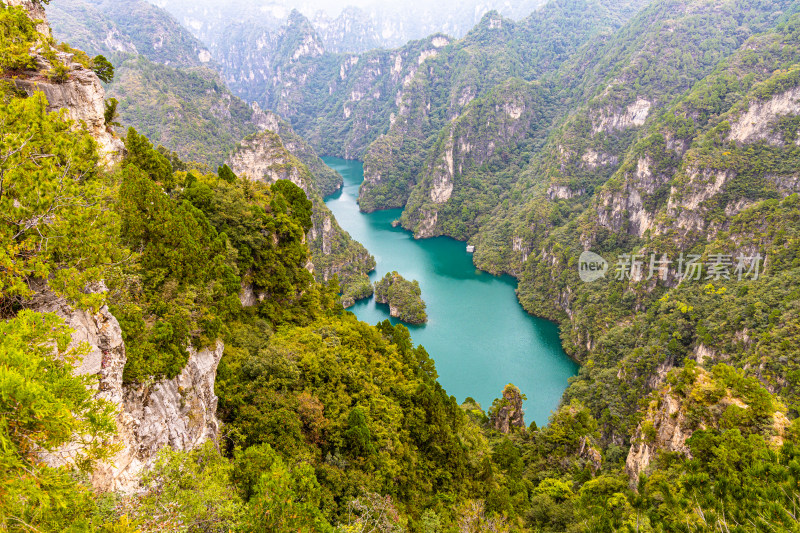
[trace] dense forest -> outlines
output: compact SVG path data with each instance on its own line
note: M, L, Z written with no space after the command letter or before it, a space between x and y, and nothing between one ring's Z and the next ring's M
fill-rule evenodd
M390 306L390 315L396 317L405 322L413 324L421 324L427 322L426 305L422 298L418 280L408 281L396 272L391 272L375 283L374 292L376 302Z
M462 40L434 36L393 51L370 51L355 62L335 53L289 59L303 39L286 32L284 76L306 75L312 90L282 94L264 104L287 113L292 125L234 98L220 79L191 60L172 64L147 42L148 17L100 17L104 2L82 3L94 24L79 44L95 47L111 23L136 47L106 59L101 48L82 52L50 36L41 1L0 3L0 528L10 531L246 531L362 533L799 531L800 475L800 296L800 18L797 1L667 1L614 3L556 0L518 23L490 14ZM509 384L487 412L469 397L461 405L439 385L434 360L403 325L365 324L342 307L374 291L364 272L343 269L321 278L312 260L324 248L318 191L338 188L302 135L321 153L362 154L375 186L363 189L363 209L404 205L403 224L426 236L446 234L475 243L478 267L517 276L519 300L529 312L560 322L565 350L582 364L546 427L523 424L519 391ZM354 86L325 86L324 75L346 79L344 64L365 75L381 64L380 88L405 87L400 103L374 98L343 102ZM606 277L587 284L579 279L579 256L589 248L612 264ZM389 276L374 292L391 302L395 288L424 314L418 285ZM261 176L235 171L221 160L254 153L272 154L240 168L261 168ZM198 45L182 32L166 52L194 58ZM146 103L125 99L125 88L152 96ZM160 21L164 12L126 1ZM186 123L158 109L184 109ZM151 420L172 399L165 422ZM353 277L343 288L338 272ZM170 434L154 444L147 435ZM84 29L78 16L64 19ZM105 102L101 79L111 87Z

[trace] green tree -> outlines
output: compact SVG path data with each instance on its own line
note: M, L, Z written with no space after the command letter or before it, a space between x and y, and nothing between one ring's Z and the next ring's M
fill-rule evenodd
M93 140L86 132L73 130L60 113L48 113L46 99L40 92L27 99L14 99L6 104L0 104L0 298L26 297L31 294L30 284L36 280L47 279L54 290L84 305L99 305L105 296L85 293L86 284L101 279L107 279L115 263L127 255L114 235L118 232L119 219L109 204L114 193L112 184L97 172L98 158Z
M250 457L255 459L256 463L264 466L256 483L252 487L252 496L249 502L241 528L247 532L266 532L333 533L333 529L320 513L320 506L322 491L311 466L307 464L299 464L290 469L269 445L263 445L248 453Z
M125 145L128 152L124 162L127 165L134 165L146 173L154 181L161 184L168 191L174 187L175 183L172 170L172 166L167 158L156 150L145 136L138 134L135 129L131 127L128 130L125 141Z
M185 452L166 447L159 452L155 465L143 476L142 485L143 493L131 509L123 508L135 523L142 526L147 531L173 530L180 523L180 531L229 532L239 523L243 510L243 504L233 487L231 477L233 466L230 461L221 455L213 442L209 441L196 450Z
M59 317L25 310L13 319L0 323L0 468L0 528L31 530L65 530L71 528L86 529L87 516L92 511L91 493L75 481L71 467L53 468L44 463L43 453L54 453L69 443L75 467L83 473L89 472L95 461L108 459L117 449L108 442L116 430L113 404L94 397L93 376L75 376L74 368L88 352L88 345L71 346L71 332Z
M115 98L108 98L104 103L104 123L108 126L120 126L120 123L118 121L119 116L118 109L118 100Z
M277 194L273 200L273 206L277 206L286 212L291 214L294 219L302 226L305 232L308 232L312 225L312 204L302 189L289 180L279 180L271 186L271 190ZM281 197L285 202L281 202Z
M93 58L91 63L92 69L101 80L106 83L112 83L114 76L114 67L111 62L102 55L98 55Z
M218 167L218 177L222 180L226 181L228 183L232 183L236 181L237 177L227 164Z
M372 443L371 434L366 422L366 418L364 413L360 408L356 407L351 411L347 421L347 428L343 435L345 444L348 452L354 456L367 456L374 453L374 447Z
M31 47L36 43L38 36L33 22L23 8L18 6L9 6L4 3L0 5L0 70L20 70L35 67L34 59L30 52Z

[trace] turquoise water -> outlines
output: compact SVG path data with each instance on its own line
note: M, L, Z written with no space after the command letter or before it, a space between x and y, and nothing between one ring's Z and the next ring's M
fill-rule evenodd
M422 326L408 325L414 342L424 346L435 362L441 384L460 402L470 395L487 411L507 383L513 383L526 395L525 420L545 424L558 404L569 378L577 372L577 365L562 351L557 325L531 316L522 309L515 296L516 280L508 276L496 277L475 269L464 243L443 237L416 241L408 231L390 226L401 215L399 209L381 211L370 214L360 213L357 203L358 189L364 177L361 162L324 157L325 162L344 177L344 188L325 199L341 226L360 242L375 256L377 267L371 276L373 281L394 269L407 279L419 280L423 298L427 305L428 323ZM372 324L390 318L388 307L371 299L358 301L350 310L360 319Z

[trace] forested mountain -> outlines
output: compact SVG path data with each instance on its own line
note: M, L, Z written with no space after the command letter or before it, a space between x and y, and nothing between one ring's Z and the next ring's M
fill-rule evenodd
M16 0L0 4L0 125L0 525L10 531L76 531L531 532L799 531L800 441L800 14L797 0L661 0L629 4L556 0L518 23L490 12L461 40L437 34L392 50L343 55L329 53L311 23L297 12L267 45L269 74L247 88L291 121L235 98L211 71L165 63L193 57L194 45L159 60L127 30L147 22L86 14L94 28L73 29L91 49L111 36L143 55L114 55L117 73L108 90L120 99L118 120L96 73L111 78L107 63L47 38L40 1ZM444 234L470 240L480 269L517 276L519 300L529 312L560 322L564 347L582 366L547 425L524 427L521 392L510 385L486 412L469 397L461 406L439 385L433 360L402 325L366 325L344 310L334 273L361 287L370 256L329 218L320 197L342 183L320 163L317 152L364 157L368 181L362 192L362 208L405 206L402 223L421 237ZM246 38L225 57L258 60ZM138 121L121 142L113 122Z
M156 143L166 146L184 158L217 168L242 138L258 131L258 115L251 107L233 96L214 70L209 69L210 55L206 48L165 11L143 0L55 0L48 8L55 38L78 45L92 55L104 54L116 68L116 77L107 87L110 96L117 99L121 123L135 127Z
M268 183L291 174L304 177L297 180L314 204L314 216L309 236L315 275L324 282L338 275L346 292L352 292L350 285L361 282L375 264L366 250L341 229L320 196L330 194L340 187L342 178L323 163L312 148L275 114L247 104L233 95L215 72L192 62L193 52L200 45L164 11L145 2L98 2L94 5L76 3L59 10L53 33L58 38L68 38L72 31L79 39L86 35L97 35L101 28L108 28L107 40L92 50L107 53L116 66L115 79L108 85L107 97L117 99L118 121L125 126L131 126L155 144L166 148L165 153L190 162L182 170L216 168L229 160L235 150L239 154L238 165L233 165L235 173L248 172L251 179L263 180L265 168L281 167L284 173L265 178ZM105 49L113 33L115 39L124 39L132 44L123 52ZM251 150L255 138L265 140L270 149L255 154ZM154 37L165 45L154 47L141 40ZM193 44L188 50L180 45L187 42ZM244 153L250 153L245 163L242 159ZM71 19L64 19L66 11L72 15ZM159 37L163 30L169 37ZM126 9L136 17L131 18Z
M152 0L154 4L159 5L171 13L214 51L225 48L231 26L242 24L254 31L273 31L284 25L293 8L298 8L318 32L327 51L335 53L360 53L379 48L397 48L412 40L418 40L435 33L442 33L458 38L466 34L488 11L497 10L505 17L517 20L524 18L544 3L539 0L525 0L517 2L469 0L449 0L433 3L409 3L397 4L378 2L367 4L362 2L333 11L337 6L329 5L327 10L316 8L306 2L298 3L270 0L220 2L175 0Z
M593 42L567 61L559 71L541 82L546 87L557 87L563 100L557 114L541 117L547 109L547 100L537 104L538 122L534 128L525 123L528 118L521 116L509 124L489 119L490 129L482 138L493 150L477 147L481 178L477 180L460 166L451 171L443 162L476 156L463 152L477 149L468 141L481 131L480 124L465 125L463 118L458 121L460 132L442 132L441 138L453 135L453 140L443 141L428 154L420 185L416 187L404 213L404 226L422 237L444 234L467 240L482 226L485 234L495 231L515 205L529 202L532 192L547 176L549 197L571 198L591 191L596 184L604 182L619 165L638 130L653 115L709 72L749 36L767 27L780 17L789 3L776 3L754 8L733 3L717 5L660 2L645 10L613 37L600 46ZM531 147L531 139L521 140L511 132L520 130L530 137L538 134L540 142L551 126L557 128L544 148ZM499 103L507 109L519 109L519 99L512 96ZM516 235L506 240L505 246L512 248Z
M211 58L207 48L165 11L143 0L53 0L48 7L48 18L56 36L68 36L72 45L93 55L99 54L110 55L114 52L141 54L153 62L174 66L187 67L208 64Z

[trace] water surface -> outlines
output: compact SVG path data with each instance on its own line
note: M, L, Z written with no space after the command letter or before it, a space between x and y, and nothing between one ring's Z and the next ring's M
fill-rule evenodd
M525 420L545 424L561 398L569 377L576 373L577 367L562 350L557 325L528 315L518 302L515 294L516 280L508 276L496 277L476 269L464 243L445 237L415 240L409 232L391 226L392 221L400 217L400 209L380 211L370 214L360 213L357 203L358 189L364 177L361 162L325 157L325 162L344 177L344 188L325 199L341 226L360 242L375 256L377 267L371 276L373 282L394 269L407 279L419 281L423 298L427 305L428 323L422 326L407 325L415 343L423 345L435 361L440 383L460 402L470 395L487 411L494 399L500 397L504 386L512 382L526 395ZM350 310L360 319L372 324L390 318L388 307L371 299L358 301Z

